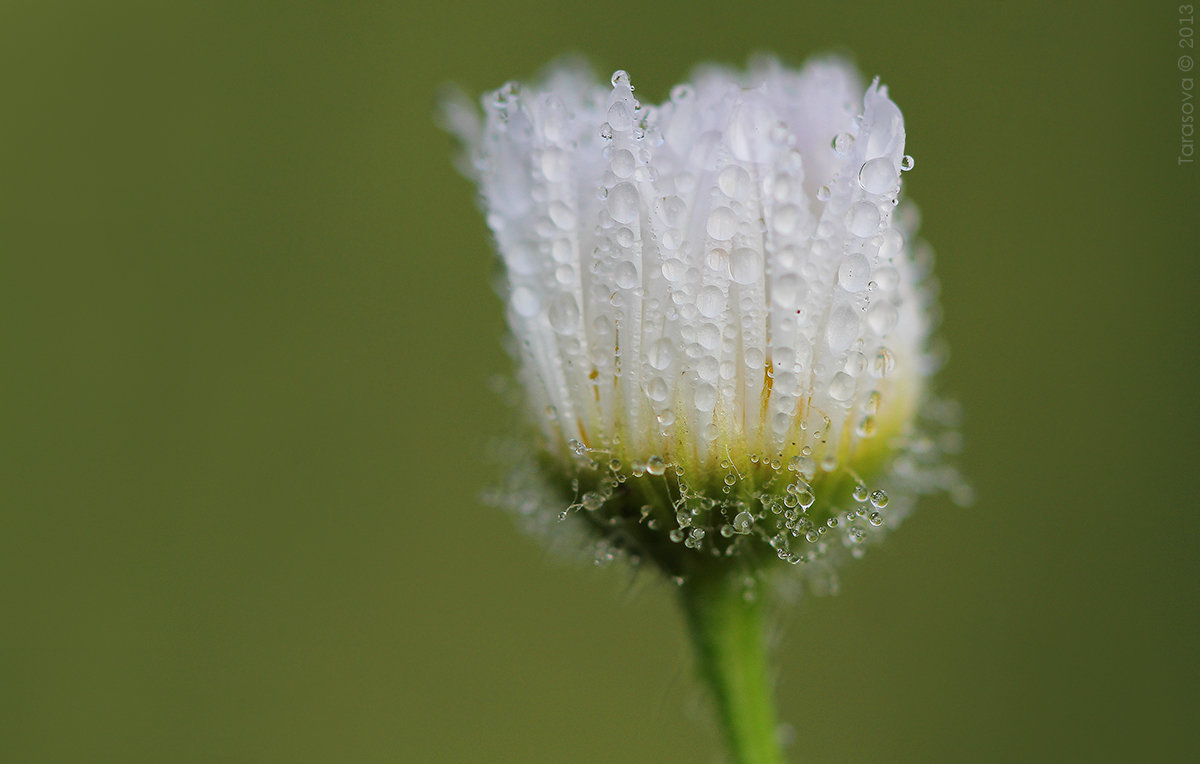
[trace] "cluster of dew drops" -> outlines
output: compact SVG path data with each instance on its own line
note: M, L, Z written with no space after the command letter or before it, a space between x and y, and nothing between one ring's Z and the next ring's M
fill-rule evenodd
M837 468L832 459L818 465L807 446L785 464L780 458L767 459L754 454L748 457L755 470L753 484L728 457L718 464L723 473L719 497L695 489L687 482L685 468L656 455L627 466L607 450L590 448L573 438L567 444L579 468L599 476L591 489L581 493L579 477L572 484L577 498L559 514L560 522L576 511L590 512L609 526L618 526L623 522L638 522L687 548L716 556L734 556L756 541L767 544L780 560L795 565L822 559L830 550L830 539L839 539L855 558L862 555L869 528L883 527L889 496L882 488L871 489L847 467L854 480L851 509L830 509L822 522L808 515L817 498L811 484L819 469L830 471ZM673 527L664 527L652 504L643 504L636 518L622 517L619 511L603 512L613 503L617 488L630 480L652 480L652 491L663 499L673 517ZM619 551L607 539L598 546L595 562L603 565L619 557Z

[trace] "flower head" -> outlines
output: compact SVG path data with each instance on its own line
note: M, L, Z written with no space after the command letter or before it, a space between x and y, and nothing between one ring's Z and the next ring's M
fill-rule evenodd
M598 530L606 546L649 556L672 570L686 570L691 557L767 556L795 563L828 559L834 551L853 550L908 508L910 495L930 481L919 465L934 451L913 427L932 365L926 346L932 322L925 269L914 256L915 209L900 200L902 173L912 168L901 113L877 80L864 88L851 67L837 60L813 62L797 72L765 59L744 72L712 67L701 70L660 105L639 104L628 74L619 70L602 86L577 67L557 68L534 87L510 83L483 98L483 118L461 104L449 108L450 123L468 147L466 170L475 180L504 265L507 312L529 411L540 432L546 469L558 477L573 510Z

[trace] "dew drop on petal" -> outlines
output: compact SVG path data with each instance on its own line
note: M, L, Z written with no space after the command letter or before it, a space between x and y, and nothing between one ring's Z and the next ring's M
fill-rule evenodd
M881 301L873 305L867 314L867 322L871 329L881 336L888 334L895 326L898 320L898 312L895 306L889 301Z
M640 199L637 189L632 183L623 182L616 185L610 192L608 198L608 210L611 215L618 223L629 224L637 219Z
M549 148L543 152L541 159L541 168L546 179L552 182L558 182L563 180L567 177L569 169L569 159L567 154L564 150L557 148Z
M881 290L886 291L894 290L899 285L899 273L897 269L891 266L883 266L874 271L874 279Z
M749 200L753 190L752 183L749 173L742 166L735 164L730 164L723 169L718 176L718 186L725 195L735 200Z
M680 231L676 229L669 229L663 232L661 243L664 249L670 251L678 250L682 243L682 235Z
M863 189L872 194L879 195L887 194L896 190L898 183L898 177L892 159L888 157L878 157L865 162L860 169L859 176L859 182Z
M618 264L615 274L615 278L617 286L622 289L631 289L639 284L638 272L636 267L632 262L626 261Z
M841 351L849 348L856 338L859 330L859 319L854 310L846 305L834 310L830 315L826 332L830 348L836 351Z
M636 162L633 153L627 149L619 149L613 152L610 161L610 166L614 175L621 179L629 178L633 173L636 166Z
M762 273L762 258L759 252L753 249L744 247L733 250L729 260L730 278L738 284L750 284L756 281Z
M570 230L575 226L577 219L574 211L567 205L560 201L553 201L549 207L549 215L553 223L559 228L563 230Z
M685 261L679 258L672 257L666 259L661 266L664 277L671 282L677 282L681 281L685 278L687 270L687 265Z
M866 288L870 279L870 267L868 261L862 254L854 253L844 259L838 269L838 281L845 290L852 292L857 292Z
M631 111L628 104L620 100L618 100L609 107L607 114L607 120L613 130L622 132L630 130L633 125L633 119Z
M652 368L661 371L667 369L670 365L673 359L674 351L674 346L672 342L665 338L660 338L651 344L647 359Z
M870 372L874 377L879 378L885 377L894 369L895 361L891 352L887 348L881 347L877 350L870 367Z
M537 314L540 307L540 302L536 293L531 289L524 286L520 286L513 291L511 297L511 304L516 313L522 317L529 318Z
M883 258L889 260L893 258L902 252L904 244L904 238L902 233L895 228L890 228L883 233L883 240L880 246L879 255Z
M720 315L725 306L725 296L721 289L711 285L703 288L700 292L696 302L696 306L702 316L708 318L714 318Z
M805 286L801 278L793 274L785 274L772 282L770 286L772 301L781 308L789 309L796 308L805 292Z
M713 210L707 219L706 230L713 239L724 241L730 239L736 231L737 220L733 212L728 207L720 206Z
M772 220L774 226L778 233L785 236L792 234L795 230L800 220L800 210L794 205L788 204L780 207L775 211Z
M830 383L829 388L829 394L835 400L842 402L850 400L853 396L855 388L855 378L843 372L838 372Z
M870 202L858 202L851 207L847 217L847 227L852 234L864 238L873 235L878 231L880 223L880 214L878 208Z
M580 317L580 312L578 304L574 296L568 292L558 296L551 305L548 316L551 327L560 334L567 335L574 334L577 330Z

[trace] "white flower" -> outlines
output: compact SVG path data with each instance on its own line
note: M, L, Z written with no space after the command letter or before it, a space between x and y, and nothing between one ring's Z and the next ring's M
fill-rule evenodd
M577 505L597 510L628 477L672 471L684 488L668 496L667 519L704 485L713 517L679 520L673 538L700 549L705 532L744 535L757 523L781 557L795 561L804 556L786 551L791 537L824 543L826 521L843 509L876 525L887 496L869 493L863 479L878 474L921 402L930 319L911 245L916 211L899 202L902 172L910 169L902 115L878 80L864 89L852 68L838 60L813 62L797 72L765 59L744 72L704 68L660 106L638 103L627 73L618 70L608 86L597 85L579 67L560 67L537 86L506 85L483 99L484 120L462 105L448 109L451 126L468 146L467 170L479 184L484 209L505 266L507 310L529 406L543 436L545 450L571 472L592 467L602 473ZM833 499L837 485L855 497L803 518L823 489ZM858 543L865 532L846 529L846 544Z

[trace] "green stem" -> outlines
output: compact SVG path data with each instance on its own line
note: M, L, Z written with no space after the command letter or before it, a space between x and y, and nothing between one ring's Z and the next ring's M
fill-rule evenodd
M764 598L761 583L756 579L748 589L742 576L728 570L696 572L681 586L682 600L696 652L699 672L711 689L735 764L782 764L784 760L777 736L777 720L769 678L764 629Z

